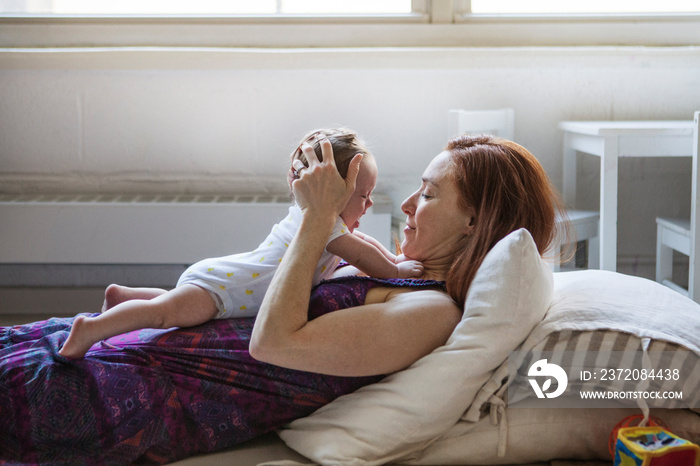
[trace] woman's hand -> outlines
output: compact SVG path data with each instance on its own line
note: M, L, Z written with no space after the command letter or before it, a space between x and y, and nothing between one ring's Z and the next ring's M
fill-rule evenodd
M302 150L310 166L299 171L299 178L292 183L294 197L301 210L306 213L328 215L332 213L334 219L342 212L355 189L356 180L362 159L362 155L358 154L351 160L345 180L338 172L335 161L331 143L326 138L321 143L323 161L319 161L313 148L306 143L302 145Z

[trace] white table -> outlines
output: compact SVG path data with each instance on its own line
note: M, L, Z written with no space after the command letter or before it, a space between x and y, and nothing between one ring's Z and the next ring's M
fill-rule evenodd
M568 205L575 206L576 196L576 157L578 151L600 157L600 259L599 264L601 269L615 271L617 259L618 162L618 157L692 157L693 120L682 121L561 121L558 126L564 133L563 168L563 196Z

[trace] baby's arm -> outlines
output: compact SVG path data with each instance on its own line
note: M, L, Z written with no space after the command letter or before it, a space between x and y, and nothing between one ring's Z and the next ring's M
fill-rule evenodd
M365 234L355 229L352 234L369 243L373 245L388 259L393 263L397 263L397 257L393 254L377 240L371 236Z
M357 235L353 233L340 236L329 243L326 248L331 253L338 256L368 275L379 278L413 278L420 277L424 271L421 263L416 261L406 261L395 263L395 256L383 247L377 247L378 242L367 235ZM371 243L368 238L372 239Z

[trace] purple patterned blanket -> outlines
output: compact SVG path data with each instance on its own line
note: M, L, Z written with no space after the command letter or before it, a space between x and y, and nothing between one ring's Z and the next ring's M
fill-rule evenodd
M84 360L69 360L57 354L69 331L72 319L56 318L22 326L0 328L0 464L89 464L112 465L139 463L166 463L198 453L223 449L270 431L292 420L306 415L340 395L379 378L340 378L289 370L258 362L250 357L247 349L254 319L217 320L189 329L135 331L95 345Z

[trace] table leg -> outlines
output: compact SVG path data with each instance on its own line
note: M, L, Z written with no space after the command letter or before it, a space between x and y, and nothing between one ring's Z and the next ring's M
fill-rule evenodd
M576 177L577 161L576 162L577 151L570 146L572 146L571 142L572 136L569 132L564 132L563 155L563 177L562 182L563 198L568 208L575 208L576 196L576 185L577 181Z
M619 145L617 137L606 137L604 143L603 154L601 158L600 203L600 270L616 271L617 259L617 216L618 194L618 153Z
M698 251L700 248L700 232L699 228L700 222L700 181L700 111L694 112L693 135L692 175L691 194L690 240L689 263L689 284L688 288L689 292L688 296L695 301L700 303L700 258Z

